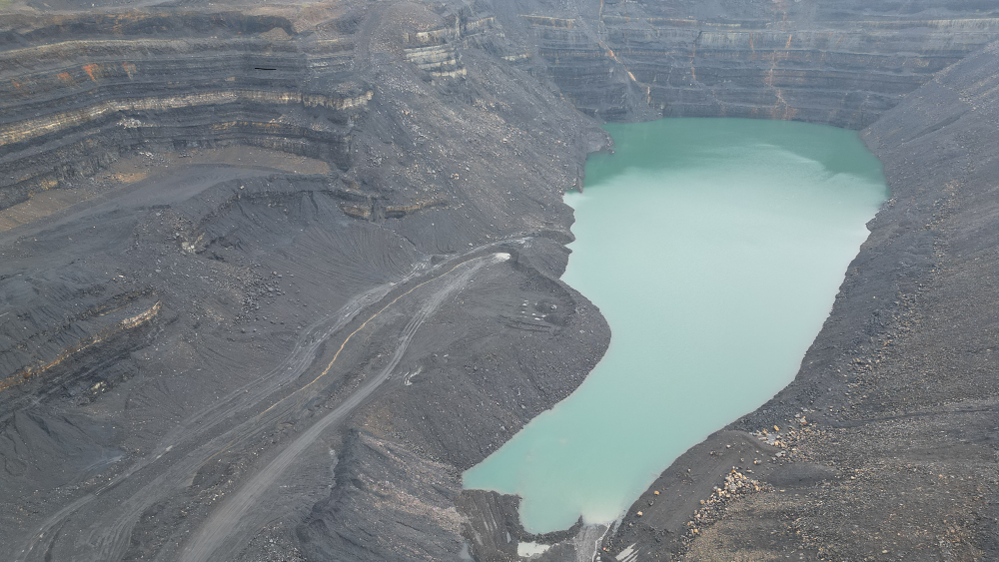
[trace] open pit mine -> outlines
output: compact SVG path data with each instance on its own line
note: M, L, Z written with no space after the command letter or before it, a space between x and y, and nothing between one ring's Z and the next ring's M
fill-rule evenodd
M231 0L0 0L0 559L22 562L519 560L518 543L551 545L534 560L987 560L999 557L999 195L999 6L989 0L440 0ZM461 475L581 384L609 346L610 328L587 298L562 282L573 215L562 194L582 187L586 155L611 147L601 123L666 117L739 117L806 121L856 130L882 163L891 190L795 380L778 395L680 456L611 528L582 524L538 537L520 525L517 497L462 488Z

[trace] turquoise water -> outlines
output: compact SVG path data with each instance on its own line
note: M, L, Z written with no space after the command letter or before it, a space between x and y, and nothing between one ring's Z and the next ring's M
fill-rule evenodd
M616 154L596 154L587 161L585 194L569 193L564 200L576 210L575 240L564 280L592 300L606 317L613 333L608 353L572 396L537 417L498 451L464 474L464 486L521 495L521 518L528 531L545 532L570 527L581 514L589 524L616 520L672 460L714 431L760 405L793 379L805 352L826 319L845 272L868 233L865 226L888 195L880 164L852 131L802 123L735 119L671 119L648 123L606 125L616 144Z

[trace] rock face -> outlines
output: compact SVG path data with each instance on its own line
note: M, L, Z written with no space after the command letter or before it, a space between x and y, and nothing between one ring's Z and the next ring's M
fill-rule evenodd
M178 13L70 16L16 22L30 29L9 29L4 38L0 140L3 151L2 169L5 179L0 206L6 207L26 200L28 194L91 175L123 154L144 146L146 150L195 148L234 144L260 146L312 157L343 167L348 165L349 128L344 125L368 104L374 91L360 83L330 79L350 63L349 47L325 48L313 58L289 38L293 25L285 18L224 13ZM328 71L323 75L310 72L310 67L321 65Z
M34 1L0 3L0 463L0 553L11 560L515 560L517 540L555 544L541 560L576 560L607 552L623 561L684 556L691 559L772 558L776 556L977 559L994 554L994 320L996 144L999 16L988 2L567 1L323 2L273 5L198 3L102 7ZM584 156L608 145L597 121L647 119L662 115L798 119L859 129L884 163L893 190L796 380L772 401L690 451L662 475L612 533L592 526L534 538L515 521L516 498L461 490L458 476L579 385L607 347L608 327L587 299L561 283L572 216L561 194L581 185Z
M801 120L857 129L864 128L939 71L999 36L999 15L994 6L969 6L963 3L929 2L905 4L802 1L790 2L671 2L647 0L632 2L578 2L572 10L527 17L542 58L557 84L583 112L610 120L646 118L651 111L660 116L685 117L719 116Z

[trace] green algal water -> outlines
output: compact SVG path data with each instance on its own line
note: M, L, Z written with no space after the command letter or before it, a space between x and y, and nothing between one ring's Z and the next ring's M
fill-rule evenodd
M607 318L613 334L608 353L575 393L531 422L506 445L464 475L464 486L521 495L521 520L530 531L539 532L568 528L581 514L588 523L614 521L673 459L714 431L760 405L793 379L805 352L826 319L846 269L869 233L865 226L888 195L880 164L852 131L799 123L733 119L670 119L650 123L607 125L616 143L616 154L595 154L587 163L585 193L565 196L576 215L572 253L564 280L592 300Z

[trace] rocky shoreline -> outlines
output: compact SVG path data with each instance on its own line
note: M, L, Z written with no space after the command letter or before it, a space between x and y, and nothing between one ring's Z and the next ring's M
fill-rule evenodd
M0 551L11 560L514 560L519 540L554 544L538 560L757 559L989 559L997 550L994 342L997 146L999 14L942 0L920 0L903 9L853 2L832 7L814 2L424 2L204 3L91 6L18 0L0 4L0 206L0 459ZM648 119L663 115L792 118L856 128L883 164L894 196L869 225L872 234L851 266L832 312L793 383L769 402L679 457L611 530L582 527L544 537L529 536L516 519L516 498L460 489L459 475L580 384L609 343L609 329L593 305L558 279L565 267L572 214L560 197L581 184L585 155L608 146L599 121Z

